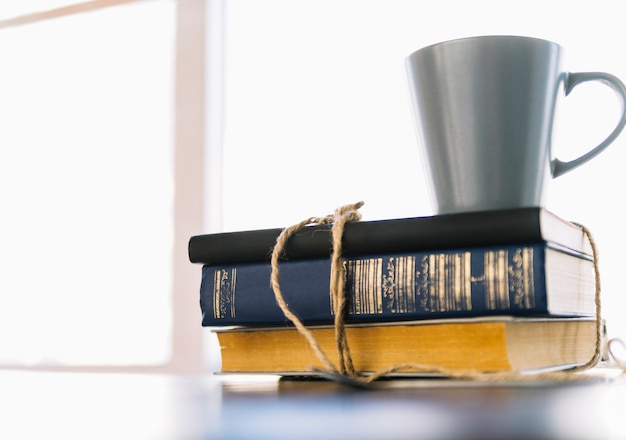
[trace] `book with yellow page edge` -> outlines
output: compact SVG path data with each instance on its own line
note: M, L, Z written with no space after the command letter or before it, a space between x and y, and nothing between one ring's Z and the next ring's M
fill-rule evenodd
M597 331L596 320L591 318L548 318L544 319L501 317L487 318L436 320L370 325L349 325L345 329L355 370L363 373L372 372L398 364L417 363L448 370L487 372L513 372L557 370L585 364L593 358L596 350ZM268 328L235 327L214 330L219 341L222 359L221 373L265 373L283 375L309 375L313 369L323 367L304 337L294 328ZM337 366L337 353L334 327L309 327L309 329L329 358Z

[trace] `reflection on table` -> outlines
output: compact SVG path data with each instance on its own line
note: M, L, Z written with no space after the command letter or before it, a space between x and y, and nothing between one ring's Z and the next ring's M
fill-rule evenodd
M190 439L373 439L579 439L626 439L626 421L622 411L626 406L626 378L616 374L578 383L540 382L499 383L495 384L433 379L398 379L383 381L375 389L365 391L346 387L332 382L310 379L279 379L273 376L180 376L132 374L64 373L0 371L0 438L7 439Z

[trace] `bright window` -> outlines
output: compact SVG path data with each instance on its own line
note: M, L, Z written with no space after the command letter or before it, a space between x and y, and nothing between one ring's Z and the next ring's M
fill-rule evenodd
M157 364L168 361L171 349L171 319L173 204L173 83L175 3L157 1L128 4L0 30L0 198L2 209L0 223L0 364L84 365Z

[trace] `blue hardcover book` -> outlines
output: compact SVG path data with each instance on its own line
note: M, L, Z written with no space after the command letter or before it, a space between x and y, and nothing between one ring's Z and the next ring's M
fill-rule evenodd
M527 316L595 316L595 287L592 257L546 243L535 243L516 246L478 247L463 249L349 257L344 259L345 286L348 303L345 319L347 323L376 322L498 315ZM202 326L265 326L290 324L277 303L270 285L271 265L267 262L203 266L200 303L203 316ZM330 324L334 319L329 288L330 276L330 259L283 260L280 265L280 282L282 293L291 310L307 324Z

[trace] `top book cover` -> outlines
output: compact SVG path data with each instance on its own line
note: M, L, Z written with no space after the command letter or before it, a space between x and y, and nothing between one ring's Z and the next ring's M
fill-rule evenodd
M514 245L529 243L547 242L573 252L592 255L590 244L580 227L560 217L545 208L531 207L504 210L472 212L418 217L350 222L345 225L342 241L342 255L349 256L411 251L441 250L466 247ZM274 228L196 235L189 238L188 253L191 263L207 265L269 261L277 238L284 228ZM291 260L329 257L332 253L331 225L313 225L305 227L291 236L286 245L282 258Z

